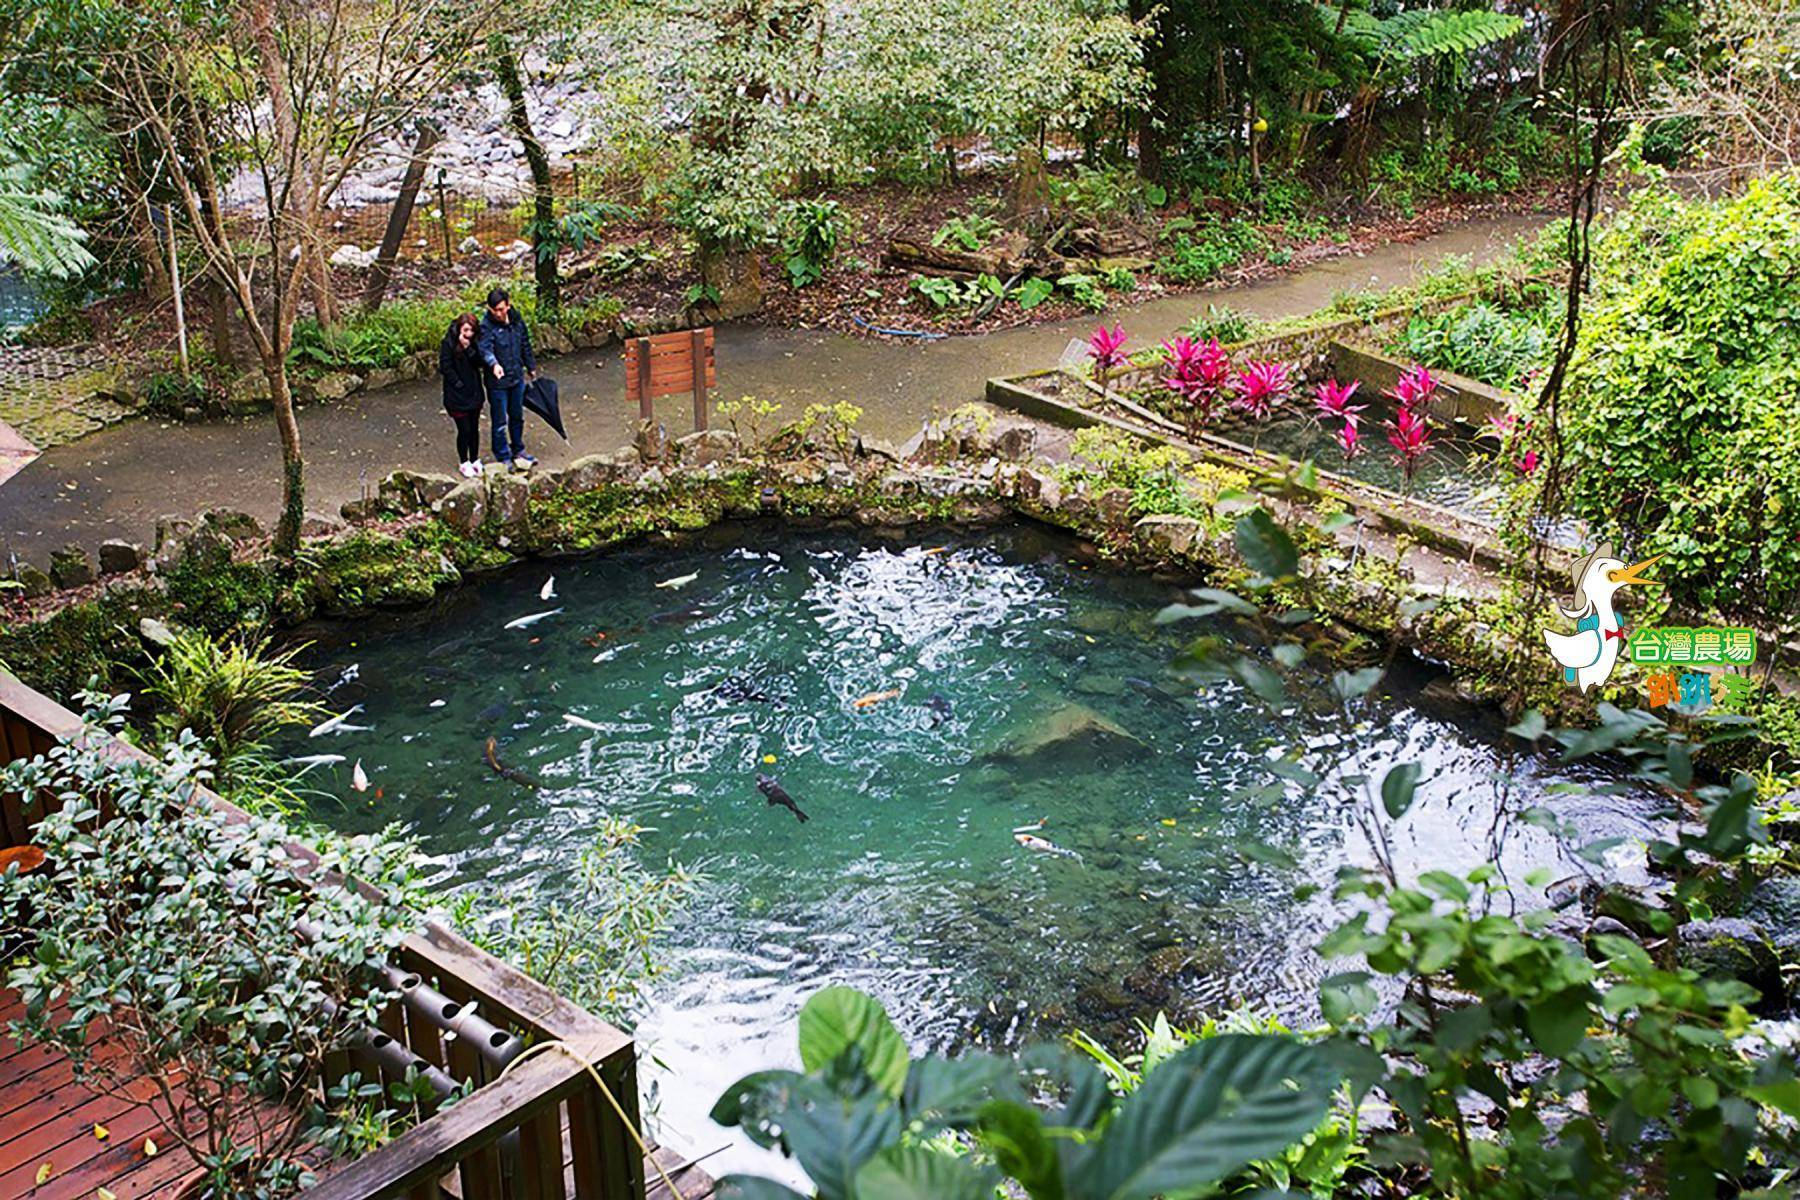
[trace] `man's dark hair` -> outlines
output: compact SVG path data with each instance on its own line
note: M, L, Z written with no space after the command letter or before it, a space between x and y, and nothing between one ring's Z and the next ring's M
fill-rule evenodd
M495 308L500 304L510 299L508 291L501 287L495 287L487 294L486 305L490 310Z

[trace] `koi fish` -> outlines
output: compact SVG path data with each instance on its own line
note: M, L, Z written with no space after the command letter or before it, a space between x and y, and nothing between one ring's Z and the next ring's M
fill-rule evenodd
M327 719L311 729L308 736L316 738L326 733L337 733L368 730L370 726L347 725L348 718L362 710L363 704L357 703L343 713Z
M858 709L866 709L887 700L899 698L903 693L900 688L867 694L852 701L852 707Z
M547 601L555 597L556 593L554 588L555 580L554 575L551 575L545 582L539 592L540 600Z
M1048 818L1040 818L1036 822L1016 827L1012 831L1015 835L1022 834L1033 833L1045 828L1048 823Z
M367 792L370 787L370 781L359 758L353 767L352 780L352 787L359 792Z
M500 761L497 755L497 738L491 737L486 741L485 754L486 760L495 773L509 780L537 790L541 785L523 772Z
M686 575L676 577L656 583L655 587L661 589L679 589L694 581L698 578L698 573L691 573Z
M526 628L549 617L562 613L564 609L559 607L555 609L528 615L513 620L505 624L503 628L508 630Z
M569 725L579 727L598 732L606 732L605 727L598 723L571 713L564 713L563 720Z
M766 797L768 806L784 806L794 813L800 823L805 823L810 819L798 806L794 798L786 792L775 778L759 771L756 776L757 787Z
M286 759L284 764L300 767L300 775L316 767L335 765L346 760L346 756L339 754L317 754Z
M1031 851L1075 859L1079 861L1081 857L1079 853L1059 847L1047 840L1028 833L1016 833L1013 838L1019 845Z

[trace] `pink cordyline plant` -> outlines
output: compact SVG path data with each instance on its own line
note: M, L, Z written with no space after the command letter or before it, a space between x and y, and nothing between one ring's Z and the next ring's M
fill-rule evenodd
M1403 371L1390 394L1401 409L1421 410L1427 406L1440 387L1439 381L1423 365L1415 365Z
M1253 361L1236 376L1234 406L1244 411L1254 420L1266 421L1292 389L1289 364L1275 360Z
M1164 386L1179 397L1186 411L1188 431L1192 437L1212 419L1214 407L1225 389L1229 378L1229 365L1227 355L1215 337L1203 343L1185 336L1178 336L1172 342L1164 341L1162 345L1167 355L1167 367L1163 379Z
M1366 408L1362 405L1353 405L1349 402L1355 396L1361 381L1352 381L1347 384L1342 384L1333 379L1328 378L1319 382L1315 390L1315 405L1323 417L1335 419L1352 419Z
M1343 457L1346 462L1355 459L1361 452L1362 448L1359 442L1358 425L1355 413L1347 414L1338 436Z
M1419 463L1431 447L1431 433L1425 416L1414 408L1403 405L1397 412L1394 422L1389 423L1389 441L1397 450L1406 482L1410 485Z
M1087 356L1094 362L1097 380L1104 393L1107 385L1107 379L1111 371L1127 362L1128 358L1123 349L1127 336L1120 325L1116 324L1110 332L1103 325L1097 326L1088 341Z
M1529 450L1514 464L1520 473L1528 477L1534 474L1541 461L1539 453L1535 450Z

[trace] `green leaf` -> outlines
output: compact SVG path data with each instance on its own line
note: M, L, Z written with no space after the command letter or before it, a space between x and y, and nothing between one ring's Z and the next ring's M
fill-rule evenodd
M855 1178L865 1163L900 1140L901 1124L898 1106L882 1103L871 1095L846 1108L836 1097L826 1095L790 1105L779 1114L783 1140L817 1189L820 1200L849 1200L856 1195Z
M1383 670L1378 667L1369 667L1352 672L1340 671L1334 672L1332 679L1333 690L1343 702L1359 699L1367 694L1380 682L1383 676Z
M1245 513L1235 524L1234 539L1239 554L1251 568L1272 579L1282 579L1296 575L1298 568L1298 552L1294 542L1285 530L1276 525L1265 510L1258 508Z
M729 1087L717 1100L710 1114L711 1120L725 1127L737 1127L743 1120L745 1105L771 1085L791 1084L803 1078L799 1073L788 1070L766 1070L745 1076Z
M1397 820L1405 814L1413 804L1416 787L1421 775L1420 763L1412 762L1398 765L1388 771L1382 782L1381 791L1384 808L1390 818Z
M1011 1060L981 1053L968 1053L952 1059L935 1056L924 1057L913 1063L906 1080L905 1107L911 1119L932 1119L958 1128L973 1120L978 1110L995 1096L1016 1093L1017 1066Z
M1354 971L1329 976L1319 983L1319 998L1322 1012L1327 1022L1334 1026L1340 1026L1357 1017L1364 1016L1374 1011L1378 1000L1377 994L1369 982L1372 977L1368 972Z
M864 1164L856 1175L854 1194L857 1200L991 1200L999 1176L997 1171L939 1151L914 1146L889 1148Z
M1054 292L1054 285L1049 281L1035 276L1022 281L1015 298L1019 306L1022 310L1031 310L1050 297Z
M1311 1132L1325 1115L1338 1078L1326 1058L1315 1049L1286 1038L1228 1034L1198 1042L1163 1063L1123 1105L1094 1151L1080 1158L1078 1192L1095 1200L1146 1200L1169 1193L1192 1194L1197 1188L1223 1179L1252 1161L1276 1156Z
M814 994L803 1007L798 1022L799 1049L803 1065L810 1072L820 1071L854 1045L862 1051L862 1067L883 1091L894 1098L900 1095L908 1073L909 1055L905 1042L877 1000L853 988L832 985Z
M976 1136L1006 1175L1020 1184L1034 1200L1063 1200L1065 1194L1061 1166L1054 1144L1045 1131L1041 1115L1035 1108L1015 1102L998 1101L984 1107Z
M1533 1040L1543 1052L1553 1057L1563 1057L1570 1053L1585 1035L1590 1015L1587 988L1565 988L1526 1008L1526 1027Z
M1287 698L1280 676L1268 667L1253 659L1245 657L1237 659L1233 666L1234 672L1250 691L1265 703L1275 707L1284 704Z

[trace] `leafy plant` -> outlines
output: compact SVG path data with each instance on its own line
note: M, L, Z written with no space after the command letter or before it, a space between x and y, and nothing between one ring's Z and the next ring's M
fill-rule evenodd
M843 235L845 222L840 204L833 200L810 200L793 202L788 211L782 245L790 283L795 287L808 286L820 280L836 254Z
M1209 303L1204 314L1191 319L1182 328L1185 334L1199 340L1214 340L1228 345L1245 341L1255 336L1261 324L1254 316L1234 310L1228 306Z
M949 218L938 227L931 238L931 244L939 247L951 242L966 251L972 252L979 251L1001 227L997 220L985 214L973 213Z
M1016 294L1016 299L1020 309L1028 311L1033 309L1053 295L1056 286L1048 280L1034 276L1022 281Z
M1109 301L1095 276L1086 273L1076 272L1062 275L1056 281L1056 286L1066 292L1075 302L1092 311L1100 311L1107 307Z
M812 1180L819 1200L988 1200L1001 1178L1033 1200L1144 1200L1193 1191L1231 1177L1249 1162L1278 1154L1315 1129L1338 1081L1328 1053L1285 1037L1229 1034L1195 1043L1172 1054L1137 1091L1116 1102L1102 1074L1088 1061L1047 1046L1018 1061L989 1056L910 1058L900 1035L876 1000L852 989L835 987L817 992L802 1009L798 1030L802 1071L763 1071L745 1077L728 1089L712 1110L714 1120L793 1157ZM720 1195L745 1200L792 1200L801 1194L766 1179L732 1176L721 1181ZM922 1143L950 1130L966 1136L979 1154L951 1157ZM1046 1089L1059 1094L1047 1107L1032 1102Z
M146 1104L160 1126L159 1140L194 1159L212 1196L273 1197L291 1193L307 1176L302 1147L341 1136L342 1108L318 1102L328 1058L343 1052L394 998L375 970L417 921L396 899L415 883L409 847L375 838L340 839L322 847L319 869L303 873L287 849L292 833L271 819L232 817L195 790L209 776L210 758L186 730L155 762L120 758L109 744L122 723L126 697L85 696L87 736L0 770L0 786L23 795L60 795L64 807L36 821L33 834L49 865L27 874L0 874L0 913L31 912L32 953L12 962L7 979L25 1002L16 1030L65 1052L82 1082L108 1096ZM145 1078L181 1080L185 1099L133 1083ZM336 871L373 887L371 895L328 882ZM87 1037L94 1019L108 1020L110 1033L102 1045ZM190 1104L209 1119L192 1121Z
M579 252L600 239L609 225L637 219L638 213L631 207L611 201L595 199L580 199L569 202L563 211L547 222L532 218L521 221L521 237L532 242L539 260L554 259L564 250Z
M1389 348L1395 352L1503 388L1519 388L1549 363L1558 315L1502 309L1483 301L1476 301L1445 313L1413 316Z
M1237 220L1223 220L1209 215L1204 221L1170 239L1157 262L1158 273L1180 283L1195 284L1207 282L1228 269L1267 250L1267 239L1255 225Z
M1094 166L1077 162L1067 177L1052 177L1049 182L1051 202L1060 212L1080 220L1102 224L1144 219L1151 209L1167 204L1168 196L1165 188L1144 178L1130 166Z

